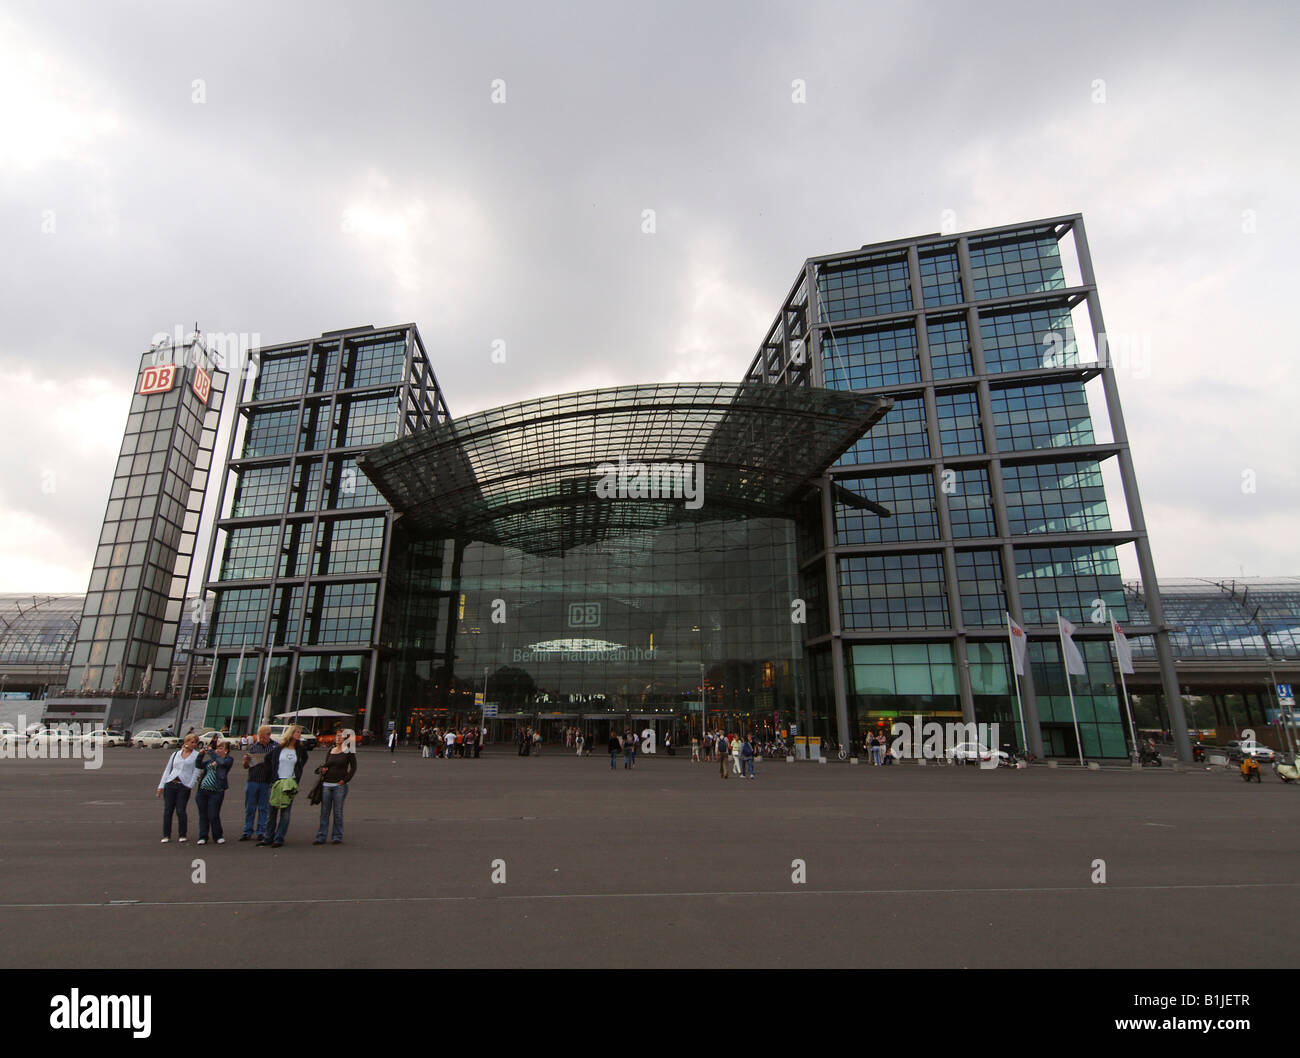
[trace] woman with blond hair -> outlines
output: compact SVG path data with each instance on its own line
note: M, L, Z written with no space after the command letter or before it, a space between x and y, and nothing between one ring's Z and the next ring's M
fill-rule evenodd
M169 759L157 789L156 796L164 800L162 843L169 843L173 813L177 817L179 829L179 843L187 843L187 808L191 793L198 781L197 767L199 756L197 734L186 734L182 748L174 752Z
M273 744L266 756L267 771L271 782L270 805L265 837L256 844L262 846L279 847L283 845L289 822L293 798L297 795L308 752L300 742L301 726L295 725L289 727L278 744Z
M357 764L354 733L350 728L340 732L324 761L316 770L321 777L321 806L319 827L313 844L324 844L332 816L332 844L342 843L343 837L344 804L348 790L348 785L356 773Z

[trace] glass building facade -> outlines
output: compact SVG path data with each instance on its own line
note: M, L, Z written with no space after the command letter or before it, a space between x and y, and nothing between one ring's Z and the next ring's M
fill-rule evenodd
M185 603L227 379L197 337L185 343L161 343L143 356L95 556L67 680L67 690L89 694L164 695L172 685L175 644L181 621L187 618Z
M415 326L376 330L371 327L328 333L319 338L256 350L255 369L242 382L223 480L220 508L209 556L205 593L212 605L198 642L214 659L205 723L245 731L259 719L294 709L321 707L356 716L364 727L368 710L385 705L385 684L377 683L379 626L395 514L357 467L357 457L377 445L434 426L447 418L446 406Z
M206 587L214 601L200 647L216 654L207 723L243 728L261 717L319 705L354 715L362 728L468 721L490 704L503 725L619 726L647 719L680 731L704 714L729 726L802 730L848 746L898 717L993 722L1037 755L1124 757L1125 722L1108 652L1106 618L1113 613L1154 660L1178 736L1177 684L1112 367L1079 345L1104 348L1104 327L1081 218L1076 215L981 231L901 240L808 260L741 383L630 387L548 397L451 420L415 327L345 331L259 351L259 371L240 396ZM601 466L703 468L705 503L601 492ZM1076 624L1089 671L1074 680L1071 711L1055 632L1057 613ZM1007 643L1007 613L1027 629L1031 642L1021 726ZM1118 548L1136 549L1145 606L1133 614L1120 575ZM1126 511L1114 518L1102 480L1109 465L1122 479Z
M1080 352L1076 327L1087 327L1095 341L1104 330L1081 217L1072 216L977 232L903 240L807 261L746 376L754 381L865 392L892 398L894 410L838 460L827 479L820 519L799 549L803 579L824 582L825 622L809 628L807 649L816 724L827 734L854 742L902 717L1000 723L1005 740L1019 742L1038 755L1076 755L1075 712L1084 753L1096 757L1126 756L1126 722L1106 639L1106 614L1114 614L1158 661L1165 691L1176 699L1176 682L1111 364ZM1074 678L1074 713L1070 708L1057 635L1057 614L1077 625L1088 674ZM1007 613L1027 629L1031 642L1028 671L1020 680L1027 730L1021 730L1008 645ZM1133 626L1116 553L1122 545L1134 545L1149 604ZM1113 526L1101 473L1109 460L1118 468L1128 505L1123 529ZM1092 407L1087 386L1094 381L1106 404ZM863 507L864 498L888 509L888 518Z

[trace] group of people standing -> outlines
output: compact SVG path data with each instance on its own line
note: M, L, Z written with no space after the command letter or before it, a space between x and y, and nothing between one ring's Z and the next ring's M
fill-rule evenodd
M438 759L467 758L478 759L481 755L486 737L486 728L480 727L442 728L427 724L422 724L419 730L418 737L422 758Z
M871 761L872 765L879 766L894 764L894 755L887 751L887 739L883 731L874 734L869 732L865 735L863 747L865 753Z
M278 742L271 738L272 727L264 724L244 748L241 767L246 771L244 824L240 841L256 840L257 846L282 847L287 835L293 803L298 794L309 752L301 741L302 727L291 725ZM188 734L167 762L156 793L164 802L162 843L170 842L173 817L178 821L179 843L187 842L187 807L191 792L195 792L199 818L199 844L206 844L210 836L217 845L226 843L220 814L234 761L230 754L230 741L214 736L209 745L200 749L198 735ZM356 773L355 735L350 729L338 732L321 765L314 770L321 778L309 799L321 808L315 844L325 844L328 833L333 844L343 843L343 807L349 785Z
M618 758L621 752L625 756L624 765L625 771L635 768L639 738L629 729L623 736L619 736L617 732L611 728L608 744L611 769L616 769Z

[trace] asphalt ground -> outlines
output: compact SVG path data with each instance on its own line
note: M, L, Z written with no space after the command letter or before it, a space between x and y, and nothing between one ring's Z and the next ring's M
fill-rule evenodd
M165 752L112 748L98 771L74 761L0 760L0 966L32 968L318 966L385 967L1284 967L1296 964L1300 789L1273 779L1248 785L1227 771L1026 769L759 762L757 780L719 779L718 767L660 754L611 771L607 753L581 759L555 746L523 759L507 747L489 748L482 760L424 760L413 750L364 749L347 803L344 844L312 846L318 810L298 798L286 846L277 850L239 842L244 780L237 767L223 812L228 844L197 847L197 815L191 801L188 844L161 844L161 803L154 796ZM801 859L806 881L792 880Z

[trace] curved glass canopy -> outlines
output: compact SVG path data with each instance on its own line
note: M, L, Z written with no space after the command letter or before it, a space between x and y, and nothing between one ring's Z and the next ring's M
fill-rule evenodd
M858 393L755 383L671 383L597 389L531 400L467 415L369 451L357 464L412 530L423 535L490 542L540 555L561 554L576 546L677 523L745 515L787 515L808 486L892 407L890 399Z

